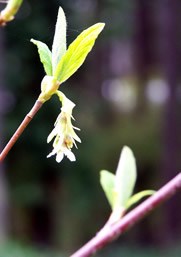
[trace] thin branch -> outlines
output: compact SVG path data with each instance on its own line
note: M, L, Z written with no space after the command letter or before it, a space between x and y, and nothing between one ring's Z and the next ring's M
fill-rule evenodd
M9 22L14 19L14 17L18 11L20 7L22 4L23 0L2 0L4 1L0 1L1 2L3 3L7 3L6 7L0 12L0 26L5 26L7 22Z
M39 110L43 104L42 102L38 101L36 101L34 105L28 114L27 114L22 122L11 138L7 144L4 148L0 155L0 162L2 162L5 158L9 152L20 136L28 125L35 115Z
M122 234L135 224L137 222L153 210L162 203L172 196L178 191L181 189L181 173L180 173L152 196L150 197L141 204L131 211L126 215L118 222L107 229L102 230L92 239L76 252L72 255L69 257L86 257L90 256L99 250Z

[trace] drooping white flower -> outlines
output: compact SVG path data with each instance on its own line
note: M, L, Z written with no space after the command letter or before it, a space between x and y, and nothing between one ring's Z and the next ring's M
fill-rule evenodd
M72 152L71 150L73 146L77 147L75 141L80 142L81 142L80 138L77 135L74 130L75 129L79 130L79 129L73 126L71 122L72 117L73 119L72 112L72 111L75 106L75 104L66 97L62 92L58 91L57 90L57 94L59 98L62 103L62 106L60 114L58 116L56 121L54 125L54 128L47 138L47 140L48 144L54 137L53 148L52 152L46 157L51 157L52 155L56 155L56 161L60 163L63 158L65 154L70 161L74 161L76 160L75 156Z

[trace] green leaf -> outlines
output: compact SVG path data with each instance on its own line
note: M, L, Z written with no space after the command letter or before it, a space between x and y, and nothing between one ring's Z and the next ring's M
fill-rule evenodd
M153 190L145 190L143 191L142 191L138 193L137 193L130 198L127 202L126 205L126 209L130 208L131 206L135 204L139 201L144 197L149 196L154 194L156 192Z
M62 83L67 80L70 76L72 76L83 63L86 57L91 50L94 44L96 39L100 33L103 29L105 25L104 23L98 23L94 25L83 31L70 45L68 49L61 59L57 66L54 74L52 75L61 83Z
M40 41L39 41L32 39L30 41L37 46L40 59L40 60L42 63L45 71L47 75L51 76L52 74L52 65L51 56L51 52L46 44Z
M124 146L122 151L121 154L116 173L115 178L115 187L114 189L116 193L116 198L114 204L114 209L118 209L123 208L125 207L127 202L131 195L132 195L136 180L136 164L134 156L132 151L129 147L125 146Z
M52 59L53 73L54 73L57 66L57 65L62 57L66 51L66 18L63 10L60 6L59 9L58 14L55 31L52 48Z
M110 203L110 204L113 209L114 201L114 189L115 179L115 175L109 172L110 171L102 170L100 173L100 182L103 189L107 198L109 203Z

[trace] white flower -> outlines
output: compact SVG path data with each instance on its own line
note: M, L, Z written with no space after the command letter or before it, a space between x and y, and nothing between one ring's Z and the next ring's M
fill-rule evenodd
M77 148L75 141L80 142L81 142L80 138L77 135L74 130L75 129L79 130L79 129L73 126L71 122L72 115L72 111L75 105L74 103L67 98L66 98L64 94L59 91L57 91L57 95L58 95L62 103L61 113L58 116L54 126L55 126L51 133L49 135L47 139L48 144L54 137L53 148L52 152L46 157L51 157L52 155L56 155L56 161L60 163L64 156L64 155L67 156L70 161L75 161L76 159L74 155L71 150L74 144Z

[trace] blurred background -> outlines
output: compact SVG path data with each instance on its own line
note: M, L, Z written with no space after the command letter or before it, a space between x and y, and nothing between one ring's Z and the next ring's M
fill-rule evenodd
M59 165L54 158L46 159L47 154L52 150L52 145L46 143L47 136L53 128L60 106L55 96L45 104L13 148L0 169L0 256L52 256L67 256L91 238L103 226L110 214L110 207L99 184L99 170L104 169L115 172L121 149L125 145L130 146L136 156L138 171L138 179L135 192L146 189L156 190L179 172L181 165L181 114L181 86L180 82L181 50L181 0L161 0L154 1L140 0L77 0L27 1L25 0L15 20L0 30L0 149L4 146L33 104L40 92L40 84L44 74L35 46L29 42L31 38L43 41L51 48L58 7L63 6L68 22L67 37L68 45L84 29L99 21L106 23L106 27L98 39L93 50L80 70L61 86L61 90L77 105L74 111L75 120L74 125L82 129L78 134L82 140L77 149L72 149L78 160L72 164L66 157ZM181 196L178 194L147 217L115 242L96 255L101 257L134 256L156 257L161 256L180 256L181 248ZM5 5L1 4L1 10Z

